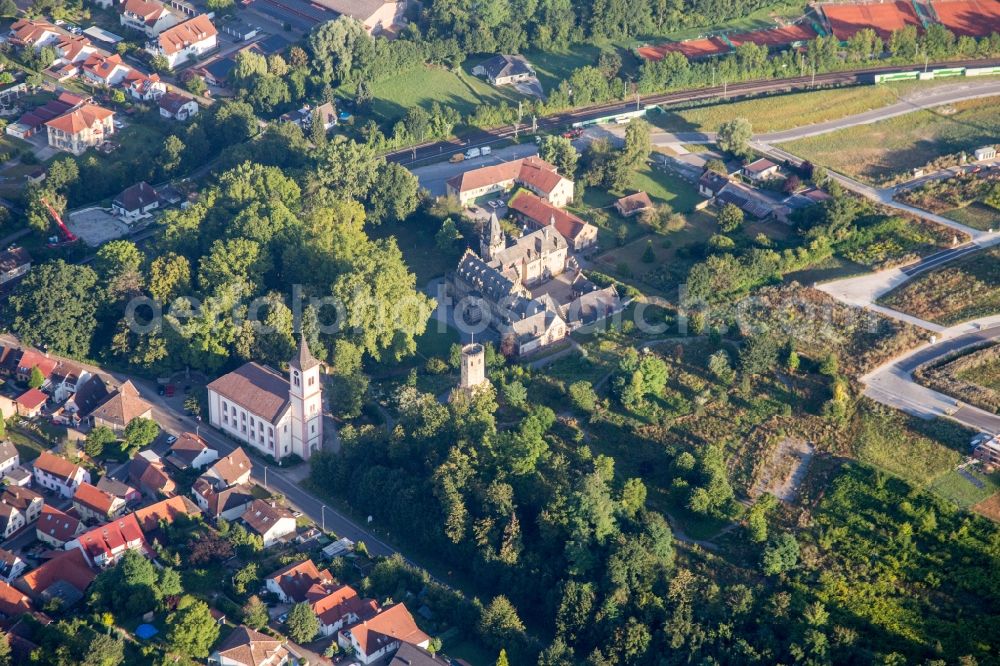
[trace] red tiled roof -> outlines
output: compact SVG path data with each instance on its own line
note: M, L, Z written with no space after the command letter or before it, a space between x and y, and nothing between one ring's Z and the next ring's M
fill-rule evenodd
M449 180L449 184L460 192L465 192L496 184L512 181L516 181L548 194L563 180L555 167L536 156L529 157L471 170L463 173Z
M30 601L28 597L4 581L0 581L0 613L9 617L13 617L31 611L31 606Z
M351 586L344 585L312 603L312 609L322 623L327 625L334 624L347 615L353 613L359 616L362 620L374 617L377 613L377 604L373 599L362 600Z
M12 24L10 30L15 41L28 45L33 45L42 39L46 32L56 33L60 33L59 29L51 23L39 20L21 19Z
M18 579L17 587L33 598L37 598L56 582L65 581L83 593L96 576L89 566L82 552L77 548L59 554Z
M159 46L165 55L171 55L181 51L189 45L203 41L217 34L217 30L207 15L202 14L169 29L161 33L158 38Z
M137 510L133 513L143 532L147 533L157 529L162 519L168 524L173 523L176 518L182 515L200 515L200 509L184 496L176 496L161 501L149 506Z
M587 223L578 217L569 212L554 206L530 192L522 191L516 194L509 203L511 209L533 221L540 226L546 226L554 223L556 230L565 238L569 240L575 239L585 227Z
M18 361L18 371L24 374L30 373L32 369L37 366L45 378L48 379L58 364L57 360L46 356L40 352L30 349L25 349Z
M393 641L399 641L416 645L429 640L429 636L418 628L412 616L403 604L397 604L384 610L373 618L369 620L360 622L349 630L365 654L369 655L381 649L387 644Z
M34 410L44 404L48 397L44 392L36 388L31 388L20 395L16 400L17 404L29 410Z
M256 631L241 625L231 632L216 649L219 656L224 657L232 662L253 666L276 663L287 657L288 653L282 641Z
M268 576L269 580L275 580L278 586L284 591L287 596L297 602L304 601L312 585L328 585L333 583L333 578L328 570L319 571L310 558L301 562L289 565Z
M80 466L69 461L48 451L43 451L33 463L34 468L45 472L50 475L65 481L75 477L80 469Z
M83 533L79 538L79 543L92 562L99 556L110 556L114 550L124 547L129 543L138 541L145 550L149 549L134 513L129 514Z
M86 104L62 116L46 122L46 126L60 130L68 134L74 135L94 126L104 120L113 117L114 113L108 109L92 104Z
M36 524L36 531L43 533L61 542L69 541L75 536L80 525L80 520L63 512L56 507L46 504L42 509L39 519Z
M621 198L616 201L616 206L622 214L627 214L633 212L649 209L653 206L652 202L648 194L644 192L638 192Z
M85 482L80 484L76 490L73 499L74 503L77 503L96 512L106 515L110 513L118 498L97 488L93 485Z

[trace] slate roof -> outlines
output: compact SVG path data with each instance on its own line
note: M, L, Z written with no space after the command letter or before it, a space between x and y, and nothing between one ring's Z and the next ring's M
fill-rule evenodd
M489 265L475 254L472 250L467 250L460 261L455 273L457 277L480 292L483 296L494 302L500 302L515 293L515 284L495 268Z
M517 55L505 55L501 54L487 60L480 65L484 70L487 76L491 79L495 80L501 78L526 74L532 75L534 72L527 60L523 56Z

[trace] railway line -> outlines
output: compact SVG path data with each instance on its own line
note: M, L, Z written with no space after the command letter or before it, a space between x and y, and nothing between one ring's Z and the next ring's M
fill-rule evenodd
M723 98L728 99L808 90L812 88L874 84L877 76L880 80L892 80L885 75L901 74L913 74L914 67L884 66L863 69L778 79L750 81L676 92L654 94L629 101L617 101L587 107L539 119L537 123L538 130L562 129L576 123L582 123L620 114L625 114L651 106L678 104ZM430 159L439 159L470 148L485 146L510 138L525 131L508 125L478 132L462 140L436 141L385 153L386 159L408 166ZM933 70L973 67L977 68L1000 67L1000 59L943 62L934 64Z

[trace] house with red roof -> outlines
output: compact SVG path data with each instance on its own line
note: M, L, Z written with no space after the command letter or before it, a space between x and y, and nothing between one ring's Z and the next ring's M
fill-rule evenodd
M352 587L345 585L341 585L322 597L311 602L311 607L320 622L320 633L324 636L330 636L347 626L373 619L378 613L378 606L376 601L372 599L362 599Z
M521 190L511 199L508 205L521 222L533 231L551 226L565 239L568 247L575 252L584 252L596 246L597 238L597 228L571 213L555 206L544 199L530 192Z
M216 648L209 657L208 663L220 666L284 666L291 663L290 655L284 641L256 631L245 626L241 625L231 632Z
M167 93L167 89L166 84L161 80L158 74L154 73L148 75L136 69L131 69L120 84L127 94L134 99L142 101L153 101L157 100Z
M397 604L382 610L375 616L340 631L338 635L338 643L343 649L352 651L354 658L364 664L371 664L393 653L404 643L423 648L429 644L431 638L418 628L412 616L403 604Z
M84 521L103 522L118 517L124 513L127 506L125 500L99 489L89 483L81 483L76 489L73 499L73 506L77 513Z
M15 403L18 415L29 419L34 418L39 415L48 398L47 394L37 388L31 388L26 391L16 398Z
M44 378L48 382L57 366L59 362L38 351L30 349L25 349L21 353L17 360L15 374L17 380L25 383L29 381L34 368L38 368ZM44 388L46 384L41 385Z
M88 38L82 35L65 35L60 37L55 47L56 52L58 57L57 62L68 64L76 64L85 60L92 55L98 52L98 48L94 47Z
M91 566L102 569L115 564L128 550L134 550L150 557L151 551L134 513L127 515L85 532L65 545L67 551L77 547Z
M87 149L98 146L114 133L115 129L113 124L114 112L94 104L87 103L45 123L48 133L48 145L77 155L83 154Z
M58 41L66 32L47 21L31 19L21 19L13 23L10 28L10 40L13 44L38 50L45 46L51 45Z
M136 510L134 514L144 534L148 535L158 530L163 525L169 525L182 516L195 517L201 514L200 509L188 498L181 496L175 496Z
M62 599L65 608L70 606L82 598L86 590L96 577L96 573L90 568L85 557L79 549L53 553L51 558L14 581L13 586L34 600L44 602L54 598Z
M183 63L195 59L216 48L218 37L218 31L207 15L202 14L168 29L159 34L156 40L149 45L146 50L155 56L159 55L165 58L171 70Z
M9 584L5 582L0 581L0 615L10 618L16 617L31 611L31 603L29 598L24 594Z
M177 24L181 19L162 4L154 1L140 0L126 0L121 10L120 21L122 26L142 32L148 37L152 38Z
M77 487L82 483L90 483L91 479L90 474L86 469L48 451L43 451L33 464L33 471L35 483L47 489L59 492L63 497L70 498L74 496Z
M94 427L103 425L118 433L123 432L128 423L137 418L152 418L152 406L140 396L139 392L131 381L127 380L120 387L109 394L87 416Z
M94 52L82 62L81 68L84 78L93 83L109 87L115 86L122 82L133 69L125 64L119 54L108 55L98 52Z
M328 587L334 586L334 580L332 574L326 569L320 571L311 559L288 565L268 576L265 582L265 588L279 598L282 603L295 603L306 601L310 595L326 596Z
M36 538L54 548L62 549L68 541L72 540L84 531L84 527L79 518L66 513L51 505L45 505L42 509L40 518L36 524Z
M176 493L176 485L159 455L151 450L145 450L138 453L132 460L129 467L129 479L131 484L150 497L170 497Z
M529 157L467 171L447 181L446 186L447 195L458 199L463 206L478 198L489 194L508 191L515 186L521 186L541 197L554 206L563 207L572 202L574 193L574 182L558 173L556 167L535 156Z

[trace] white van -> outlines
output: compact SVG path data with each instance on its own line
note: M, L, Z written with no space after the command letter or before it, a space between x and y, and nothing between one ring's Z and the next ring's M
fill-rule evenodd
M467 150L465 154L465 159L472 159L480 156L482 151L478 148L472 148Z
M481 148L481 154L484 156L488 155L491 153L491 149L489 146L485 146Z

